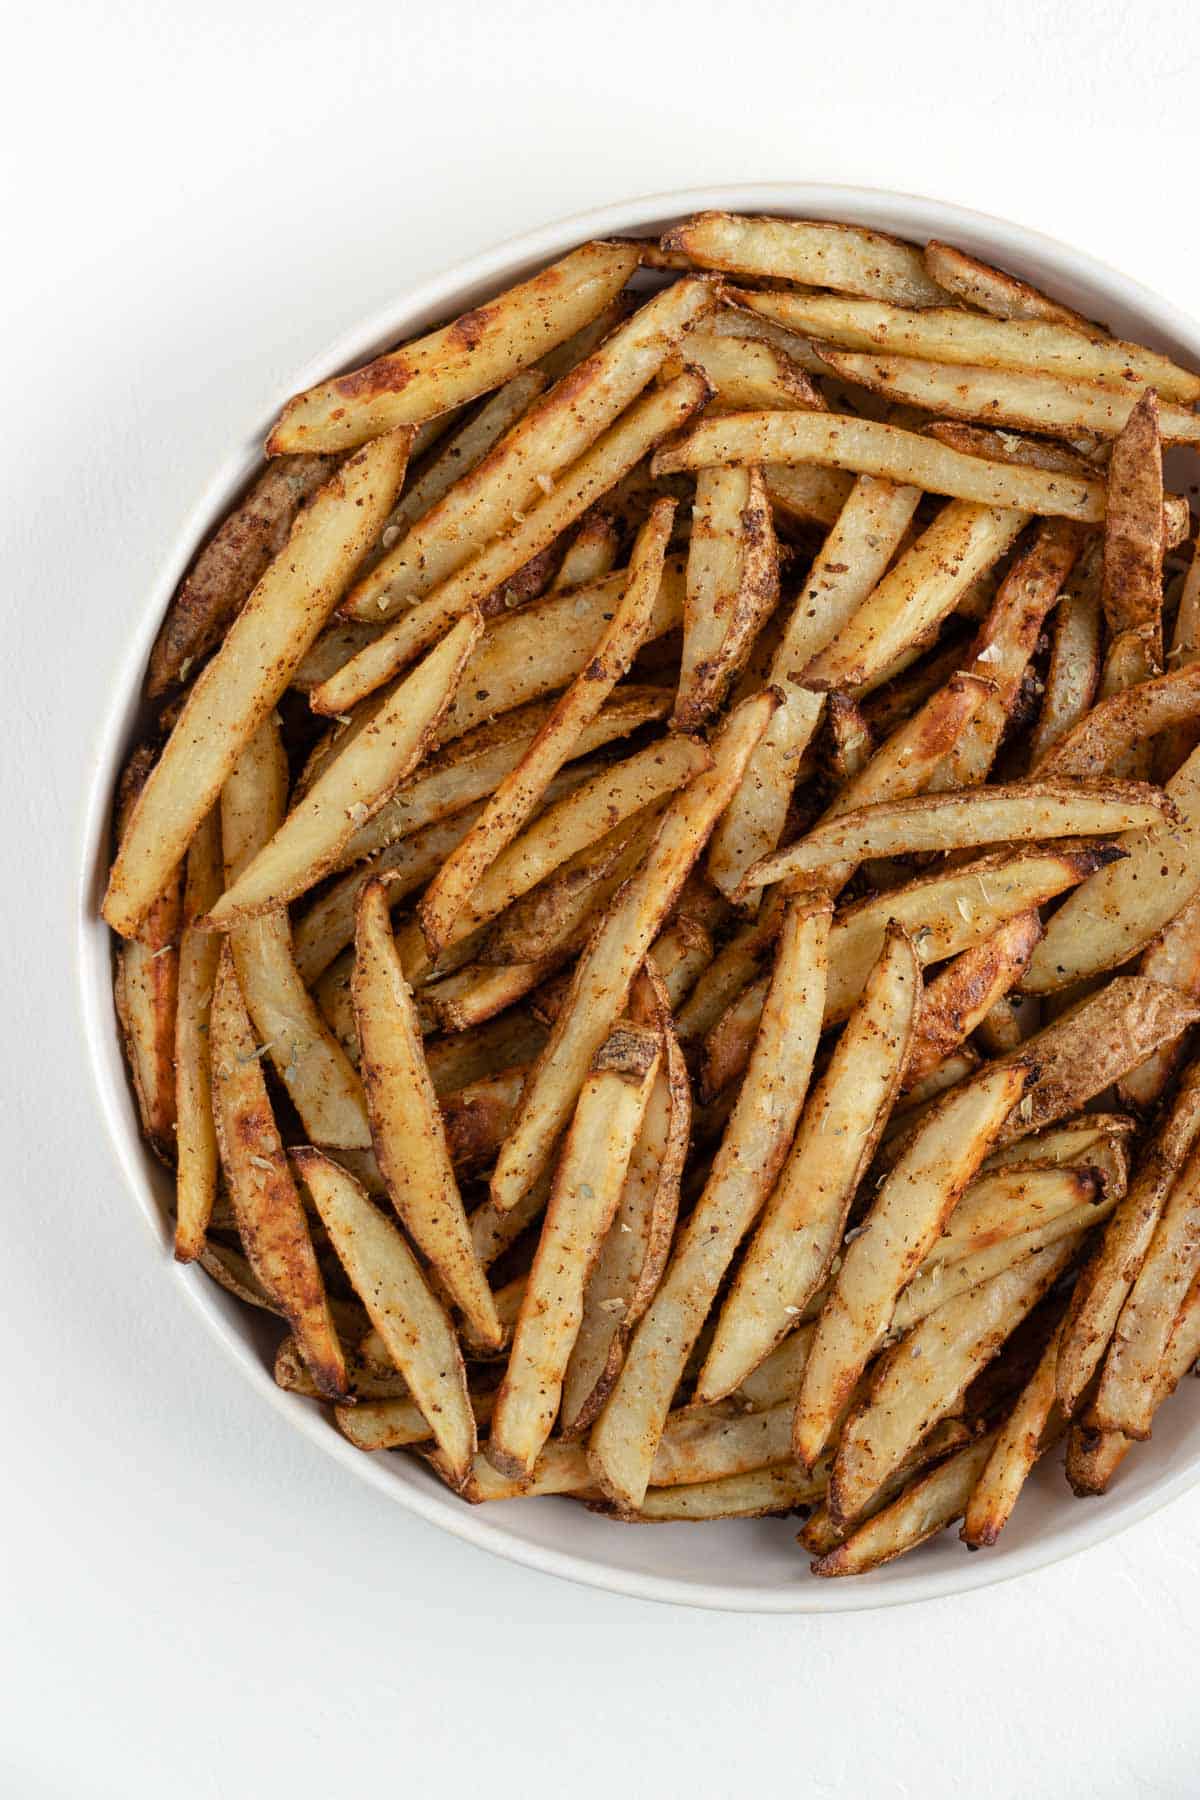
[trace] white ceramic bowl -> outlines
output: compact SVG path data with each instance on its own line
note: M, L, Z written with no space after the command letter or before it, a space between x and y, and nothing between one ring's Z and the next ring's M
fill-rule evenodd
M1128 1460L1108 1497L1079 1501L1069 1495L1057 1456L1038 1469L998 1547L970 1556L951 1531L900 1562L856 1580L824 1583L809 1576L793 1519L645 1527L619 1525L562 1499L468 1508L439 1484L417 1460L400 1453L366 1456L346 1444L316 1404L276 1388L269 1369L277 1328L226 1295L197 1268L182 1268L170 1259L170 1183L140 1140L113 1019L108 934L96 915L107 856L109 806L114 780L137 720L142 675L151 643L172 591L210 522L220 516L261 453L265 417L216 474L177 541L167 549L157 585L146 595L110 715L93 757L80 897L80 966L84 1011L102 1111L122 1168L151 1230L147 1251L161 1261L161 1274L201 1311L215 1337L262 1397L361 1479L420 1516L478 1545L531 1567L633 1596L707 1607L772 1612L839 1611L874 1607L951 1594L1018 1575L1082 1550L1143 1518L1200 1480L1200 1409L1187 1392L1163 1411L1153 1439ZM1062 244L1003 221L920 197L857 188L777 183L659 194L566 219L499 246L408 292L295 374L278 400L498 291L587 237L656 232L671 221L703 208L842 220L874 226L919 242L942 237L1026 277L1080 310L1193 366L1200 365L1200 325L1129 278Z

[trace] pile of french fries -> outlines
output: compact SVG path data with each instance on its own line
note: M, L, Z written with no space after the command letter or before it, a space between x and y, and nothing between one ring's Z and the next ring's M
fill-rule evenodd
M702 214L652 242L593 242L455 321L289 401L268 439L266 467L196 557L163 625L147 678L148 725L123 777L104 915L116 934L116 1004L147 1142L176 1174L175 1254L282 1322L278 1383L331 1405L338 1430L366 1452L409 1447L468 1502L563 1494L621 1521L692 1521L798 1512L818 1576L869 1571L959 1520L969 1548L995 1544L1036 1461L1062 1441L1073 1492L1102 1494L1200 1351L1200 690L1200 570L1186 498L1164 488L1163 446L1200 444L1200 377L945 243L916 247L852 225Z

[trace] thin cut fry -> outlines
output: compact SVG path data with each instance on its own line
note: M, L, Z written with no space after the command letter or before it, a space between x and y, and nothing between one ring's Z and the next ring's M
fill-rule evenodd
M1029 759L1032 769L1044 768L1049 752L1073 730L1091 709L1098 692L1101 669L1102 612L1100 599L1098 553L1085 553L1056 603L1050 623L1051 648L1040 715L1030 741Z
M1117 693L1099 703L1042 758L1034 770L1040 776L1096 777L1111 769L1129 745L1200 717L1200 661Z
M1071 327L1093 337L1107 335L1080 314L1041 293L1038 289L1006 272L993 268L956 247L938 240L930 240L925 247L924 262L927 273L941 288L985 312L1004 319L1022 318L1039 319Z
M1170 985L1192 999L1200 998L1200 894L1196 894L1175 916L1143 953L1138 972L1148 978ZM1159 1047L1145 1063L1132 1070L1123 1078L1120 1088L1122 1102L1148 1112L1161 1097L1178 1069L1187 1047L1186 1033Z
M1000 1430L967 1505L960 1538L972 1548L994 1545L1008 1520L1034 1463L1062 1428L1055 1401L1055 1369L1062 1329L1061 1320L1034 1371Z
M214 811L201 825L188 850L179 953L175 1043L176 1139L177 1144L175 1256L178 1261L191 1261L202 1252L217 1190L218 1155L212 1107L209 1019L220 947L219 939L196 928L196 920L204 915L221 890L223 876L218 815Z
M776 280L785 280L894 300L909 305L934 305L944 300L944 295L926 273L918 250L896 238L861 227L842 224L739 216L709 211L669 230L661 240L663 250L684 253L698 266Z
M958 956L924 991L917 1030L904 1073L902 1090L911 1090L933 1072L977 1027L982 1025L1023 974L1043 931L1037 911L1016 915L989 938ZM1019 1048L1020 1035L1010 1048Z
M114 1002L143 1131L156 1154L168 1165L175 1160L177 1115L175 1049L180 958L181 870L169 874L164 886L148 908L138 937L118 947L114 983ZM136 751L123 775L118 800L118 839L123 844L129 829L131 816L146 782L151 759L148 746Z
M604 512L597 512L584 520L567 551L551 586L551 592L568 590L595 582L607 575L616 563L619 550L619 536L611 519Z
M859 1574L877 1568L921 1544L954 1522L963 1512L992 1451L994 1440L991 1434L965 1446L912 1484L884 1509L868 1519L838 1545L810 1565L812 1574L827 1578Z
M1068 1441L1066 1475L1074 1493L1081 1497L1105 1492L1121 1463L1136 1441L1119 1431L1103 1431L1084 1421L1073 1426ZM1155 1387L1153 1405L1155 1410L1170 1396L1200 1356L1200 1280L1194 1280L1172 1328Z
M658 380L673 378L685 365L699 368L714 389L715 400L709 406L732 410L799 407L825 411L825 402L802 368L781 346L754 338L691 330L681 350L665 364Z
M648 1489L637 1512L621 1512L618 1516L630 1522L702 1521L736 1518L749 1518L790 1511L812 1504L824 1495L825 1474L812 1475L793 1464L766 1468L689 1485Z
M682 656L673 721L677 729L695 730L720 703L729 684L744 663L761 625L777 604L779 593L778 549L760 469L720 468L701 471L697 478L689 539Z

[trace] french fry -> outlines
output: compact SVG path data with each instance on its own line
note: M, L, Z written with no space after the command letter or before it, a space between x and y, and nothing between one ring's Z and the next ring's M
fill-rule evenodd
M665 436L683 424L709 396L703 376L690 370L671 383L639 399L566 470L551 489L501 536L490 542L414 604L310 698L315 711L339 715L382 686L433 643L463 614L484 603L526 564L557 539Z
M611 519L602 511L584 519L572 541L551 584L551 592L569 590L595 582L609 573L616 563L619 550L619 536Z
M701 1083L701 1098L709 1104L737 1080L747 1066L769 987L769 976L762 976L737 995L705 1039Z
M1078 1278L1066 1317L1057 1364L1056 1389L1062 1410L1069 1418L1077 1412L1085 1393L1108 1348L1130 1291L1144 1262L1171 1187L1200 1135L1200 1064L1193 1064L1185 1075L1173 1103L1150 1144L1142 1152L1126 1196L1110 1220L1096 1252Z
M727 1296L695 1390L697 1401L715 1401L734 1391L789 1332L826 1276L840 1241L850 1203L884 1125L904 1069L920 1001L919 966L906 932L890 927L879 958L827 1068L810 1095L792 1147Z
M1159 789L1139 782L1096 783L1033 781L948 792L873 805L839 815L747 872L748 888L803 878L819 881L828 866L880 857L981 847L1019 841L1084 837L1172 826L1174 812Z
M917 1029L903 1075L902 1089L913 1089L994 1013L994 1009L1021 977L1040 938L1042 928L1036 910L1009 919L995 934L960 955L924 990ZM1020 1033L1010 1048L1019 1048Z
M433 1434L420 1409L412 1399L370 1399L363 1403L338 1405L334 1410L335 1422L341 1434L358 1449L371 1452L432 1443ZM488 1391L470 1393L470 1400L477 1427L487 1425L495 1397Z
M721 701L728 686L745 661L761 625L779 601L779 552L760 470L731 468L703 470L697 478L689 541L682 658L673 721L677 729L696 730Z
M922 1264L1013 1107L1020 1099L1031 1075L1028 1067L1014 1065L985 1073L965 1089L947 1096L924 1124L879 1191L859 1233L846 1248L838 1275L819 1317L796 1408L793 1439L796 1454L810 1469L828 1440L839 1413L888 1328L897 1297Z
M596 1492L581 1446L551 1440L545 1447L532 1474L524 1478L502 1476L490 1462L485 1451L478 1452L469 1467L465 1481L458 1489L463 1499L472 1504L550 1495L569 1495L580 1498L591 1498ZM457 1486L452 1471L439 1453L426 1458L438 1474L451 1485Z
M690 1141L691 1097L687 1071L674 1029L666 981L658 974L653 955L645 965L644 977L649 996L647 1005L635 989L635 1008L660 1034L661 1056L615 1214L589 1278L583 1297L581 1322L563 1380L560 1428L564 1436L577 1436L589 1429L617 1378L630 1336L657 1291L670 1250L678 1212L680 1183Z
M776 463L763 467L763 476L768 498L776 514L798 525L817 524L830 528L835 524L853 489L853 476L836 468L825 468L810 464L791 466Z
M968 1385L1053 1284L1077 1252L1078 1239L1066 1239L1032 1255L989 1282L944 1303L880 1359L872 1378L869 1394L848 1419L838 1443L829 1485L829 1510L836 1523L849 1521L925 1433L946 1416Z
M532 963L492 967L473 963L423 990L420 996L421 1021L428 1017L432 1028L450 1032L459 1032L474 1028L492 1019L538 988L554 968L553 964Z
M1104 439L1117 437L1137 402L1137 390L1126 391L1039 373L933 362L916 358L856 353L822 346L821 355L835 372L891 399L955 418L1076 439L1084 433ZM1165 442L1178 443L1200 442L1200 417L1184 406L1164 405L1159 416ZM1102 511L1077 512L1069 516L1094 520L1101 516ZM1062 508L1034 505L1028 510L1058 513Z
M215 647L274 557L283 549L300 509L334 473L335 463L330 457L304 455L282 458L268 465L198 554L172 600L152 649L146 683L146 698L157 701L186 679L192 668Z
M163 889L148 906L139 937L118 946L114 984L114 1003L143 1131L158 1157L169 1165L176 1159L177 1102L175 1068L181 910L181 871L169 871ZM145 747L135 752L122 777L118 806L118 856L127 836L151 769L151 751Z
M673 1013L678 1012L692 990L698 978L712 962L714 951L711 936L701 921L683 912L675 922L662 932L653 946L650 958L662 979L669 1007Z
M1102 619L1099 554L1085 552L1054 607L1050 623L1051 646L1041 710L1030 741L1030 764L1035 770L1044 767L1049 752L1065 738L1089 712L1098 694L1101 670Z
M1192 999L1200 998L1200 893L1181 909L1143 953L1139 965L1139 973L1148 978L1170 985ZM1161 1097L1177 1070L1186 1050L1186 1033L1161 1045L1145 1063L1130 1071L1123 1077L1119 1091L1122 1102L1148 1112Z
M1083 333L1073 327L1040 319L996 319L961 309L935 306L915 310L869 298L769 292L727 292L727 299L811 339L852 350L878 352L945 365L1047 374L1063 381L1083 382L1126 393L1131 386L1156 389L1164 398L1190 404L1200 398L1200 376L1141 346Z
M203 1249L217 1191L218 1155L212 1107L209 1019L220 946L219 938L197 929L195 923L215 900L223 882L219 822L215 810L198 829L187 854L179 955L174 1054L176 1106L176 1219L174 1251L177 1261L193 1261Z
M305 892L334 867L350 833L365 823L421 758L448 707L471 651L482 632L482 619L475 611L464 616L421 664L408 675L362 732L334 759L209 914L210 928L226 929L280 905Z
M291 1157L310 1193L343 1267L424 1417L455 1480L465 1477L476 1447L476 1431L461 1352L448 1316L431 1290L399 1230L379 1211L353 1177L340 1165L313 1148L294 1149Z
M506 1372L495 1407L487 1450L488 1459L501 1474L520 1479L529 1478L558 1416L565 1373L582 1319L587 1281L619 1204L626 1175L658 1067L661 1052L657 1034L639 1026L619 1026L603 1045L582 1088L551 1191L546 1218L518 1319Z
M353 1411L357 1400L392 1402L409 1398L407 1384L401 1374L393 1368L384 1372L354 1356L347 1363L348 1378L352 1399L337 1410ZM319 1392L293 1338L289 1336L282 1340L276 1352L273 1373L276 1385L286 1390L319 1399ZM424 1426L422 1435L429 1436L428 1427Z
M390 619L454 576L481 547L494 542L539 501L633 401L657 372L687 326L713 307L712 285L688 279L653 297L578 365L565 374L552 391L523 417L476 467L465 472L423 516L412 519L406 532L356 584L343 609L355 619ZM494 585L513 573L515 564Z
M1096 1167L1106 1144L1114 1145L1123 1154L1135 1122L1122 1113L1088 1112L1064 1124L1029 1134L992 1152L983 1166L984 1173L1030 1159L1059 1164L1086 1163Z
M548 1162L553 1143L563 1127L593 1056L623 1007L637 969L671 909L715 822L744 773L746 763L774 711L775 697L768 693L744 703L729 718L711 746L714 763L673 801L640 868L610 906L576 968L570 992L542 1054L531 1073L518 1116L492 1178L492 1196L501 1207L514 1206Z
M1099 776L1112 768L1129 745L1181 725L1191 724L1200 714L1200 663L1193 663L1115 694L1097 704L1042 757L1033 771L1040 776L1064 776L1082 778Z
M663 250L685 253L696 266L774 280L784 280L894 300L907 305L937 305L945 296L926 273L918 250L900 240L862 227L830 223L739 216L707 211L668 231L661 240Z
M1162 672L1162 581L1164 549L1162 452L1158 424L1158 396L1150 389L1140 399L1112 447L1109 465L1103 560L1102 600L1110 639L1102 671L1101 692L1106 698ZM1144 773L1151 761L1147 745L1131 746L1118 766L1122 773Z
M636 249L616 243L589 243L486 305L465 313L451 324L350 373L319 384L288 401L268 440L268 454L305 450L340 450L353 447L397 427L418 424L474 399L506 381L586 325L613 301L638 263Z
M963 1195L940 1236L927 1253L920 1269L924 1274L941 1264L956 1262L1006 1240L1039 1228L1042 1224L1101 1201L1103 1190L1099 1172L1090 1166L1042 1166L1032 1163L1010 1165L1000 1170L978 1175Z
M410 434L404 432L376 441L346 463L294 523L287 545L269 566L230 629L219 650L191 688L177 723L140 797L110 874L102 912L108 924L123 936L134 936L250 739L288 686L293 672L331 612L349 575L381 524L403 480Z
M774 848L781 836L801 757L809 745L821 713L822 699L799 685L798 676L855 613L879 581L911 521L920 495L917 488L858 477L798 596L770 668L769 679L785 696L752 761L747 775L715 831L708 861L710 875L723 892L732 893L751 863Z
M704 337L727 337L764 344L779 352L787 361L809 375L826 375L827 367L813 351L807 340L765 319L726 305L719 305L704 325Z
M768 408L825 410L825 402L801 366L780 346L763 340L692 329L688 333L682 349L664 365L658 380L671 379L686 366L699 368L713 388L715 399L709 406L732 410Z
M1055 1396L1055 1370L1062 1330L1061 1320L1033 1372L999 1431L967 1504L960 1537L971 1549L994 1545L1008 1520L1034 1464L1063 1427Z
M1116 1430L1102 1430L1086 1421L1073 1426L1069 1437L1066 1474L1073 1491L1080 1498L1105 1492L1117 1468L1137 1441ZM1171 1330L1155 1385L1152 1405L1154 1411L1167 1400L1200 1356L1200 1280L1194 1279Z
M1074 310L1052 300L1028 283L993 267L940 240L930 240L925 247L924 262L927 273L938 286L970 305L1001 319L1036 319L1073 328L1097 339L1108 335Z
M656 1449L678 1381L734 1252L768 1197L801 1113L820 1027L829 914L827 904L796 901L789 909L781 935L774 973L749 1068L703 1192L678 1239L667 1271L629 1346L622 1369L591 1435L588 1459L602 1487L624 1508L637 1510L645 1495Z
M875 746L870 726L857 702L847 694L836 692L829 695L826 712L830 742L830 776L839 788L844 787L859 774L869 761Z
M432 881L419 904L418 914L427 945L435 956L455 938L468 933L481 909L470 904L486 870L518 835L553 777L576 749L579 736L593 722L618 681L626 674L645 636L660 583L665 552L674 513L673 505L665 500L655 506L634 547L627 585L610 623L606 626L585 669L552 709L522 759L497 787L480 817Z
M749 412L703 420L653 456L652 471L659 475L723 463L814 463L909 484L984 506L1059 516L1095 523L1103 517L1104 497L1100 483L1091 478L1069 477L1010 464L991 463L894 425L830 414ZM1122 396L1112 395L1113 408L1121 406ZM1194 434L1200 439L1200 416Z
M1123 963L1152 940L1194 896L1200 886L1200 749L1196 751L1164 788L1175 815L1121 838L1122 859L1095 874L1056 911L1022 981L1023 992L1046 994Z
M362 1070L377 1161L399 1217L468 1324L473 1336L486 1346L498 1347L503 1335L483 1270L475 1253L453 1169L444 1124L423 1053L420 1030L392 937L385 887L373 881L364 891L359 907L353 1002L362 1053Z
M1096 473L1095 464L1069 446L1018 434L1007 430L994 430L953 420L936 420L924 427L925 433L956 449L994 461L1019 463L1027 466L1070 475L1088 476Z
M793 1464L769 1467L689 1485L648 1489L637 1512L619 1512L618 1517L627 1522L699 1521L756 1517L785 1512L815 1503L824 1493L824 1475L811 1475Z
M901 1492L899 1496L810 1565L812 1574L827 1578L860 1574L883 1565L947 1528L962 1514L994 1448L994 1433L964 1446Z
M907 1489L911 1489L915 1477L975 1440L976 1434L960 1419L951 1418L942 1421L888 1479L877 1490L851 1529L857 1531ZM817 1557L827 1555L845 1541L849 1534L834 1525L823 1500L811 1513L796 1540Z
M214 1118L221 1160L234 1207L239 1234L253 1275L286 1316L294 1337L321 1393L332 1398L347 1392L347 1369L305 1216L271 1110L248 1013L239 990L229 944L221 950L210 1016Z
M793 1463L791 1447L791 1405L786 1402L771 1409L753 1413L729 1416L725 1409L691 1406L669 1416L658 1444L651 1473L651 1489L682 1487Z

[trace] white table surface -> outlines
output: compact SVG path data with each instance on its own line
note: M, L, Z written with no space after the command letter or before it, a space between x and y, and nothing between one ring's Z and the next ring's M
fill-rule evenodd
M314 1795L426 1790L455 1794L752 1793L776 1786L820 1795L1179 1796L1200 1794L1194 1666L1200 1490L1102 1548L1005 1588L897 1611L796 1619L700 1614L584 1591L491 1559L408 1516L328 1460L255 1401L158 1265L101 1131L80 1042L71 911L90 746L127 631L164 547L222 455L263 413L291 369L407 282L510 232L607 199L704 182L804 177L910 188L1004 214L1079 243L1188 307L1200 272L1193 207L1200 24L1190 5L1032 0L742 6L548 0L377 5L361 0L110 0L106 7L45 0L7 16L4 110L4 655L4 1065L0 1101L6 1478L1 1489L0 1793L17 1797Z

